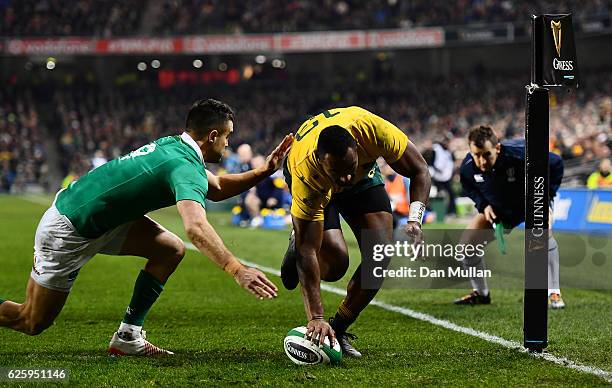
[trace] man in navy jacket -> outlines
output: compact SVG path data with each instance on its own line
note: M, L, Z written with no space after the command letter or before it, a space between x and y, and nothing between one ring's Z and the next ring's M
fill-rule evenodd
M470 150L460 168L461 183L465 192L475 203L478 213L470 223L462 239L464 243L476 244L495 239L491 229L500 223L505 230L512 229L525 221L525 140L505 141L501 144L492 128L484 126L471 129L468 139ZM565 306L560 294L559 285L559 256L557 242L550 233L549 242L549 305L553 308L561 308ZM471 282L474 290L469 294L455 301L455 304L490 304L490 295L485 277L472 277ZM563 175L563 160L557 155L549 152L550 181L549 188L550 199L554 198L560 186ZM463 262L465 267L474 267L478 270L484 270L484 261L482 257L475 256L466 258ZM483 271L474 271L475 274Z

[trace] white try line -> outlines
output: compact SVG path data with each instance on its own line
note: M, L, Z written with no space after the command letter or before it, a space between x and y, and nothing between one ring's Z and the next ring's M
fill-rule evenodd
M376 306L385 310L397 313L457 332L472 336L477 338L528 354L536 358L540 358L559 365L582 372L598 376L608 382L612 383L612 373L596 367L582 364L575 362L564 357L558 357L546 352L540 353L534 353L530 352L518 342L505 339L491 334L466 327L423 313L407 308L390 304L374 299L370 304ZM240 259L245 264L257 268L266 273L280 277L280 270ZM334 294L342 296L346 296L346 290L325 284L321 284L321 289ZM197 248L189 242L185 242L185 246L189 249L198 251Z
M461 326L445 320L407 308L390 304L374 299L370 304L376 306L385 310L397 313L457 332L472 336L477 338L528 354L536 358L540 358L548 361L568 368L600 377L607 382L612 383L612 373L596 367L582 364L575 362L564 357L558 357L546 352L540 353L531 353L518 342L509 340L467 327ZM247 265L258 268L262 271L275 276L280 276L280 270L273 268L264 266L244 260L241 261ZM346 290L325 284L321 284L321 289L334 294L342 296L346 296ZM49 206L50 202L48 199L34 196L22 196L19 198L42 205ZM197 249L191 242L185 242L186 248L197 251Z
M19 196L19 198L27 201L33 203L46 206L47 207L49 207L53 201L53 200L48 197L44 197L32 195L22 195L24 196Z

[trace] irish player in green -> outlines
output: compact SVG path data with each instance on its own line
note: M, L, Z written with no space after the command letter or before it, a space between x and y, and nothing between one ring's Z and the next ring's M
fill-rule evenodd
M148 342L142 327L146 315L162 291L167 280L182 260L185 250L182 240L146 215L151 211L176 204L188 237L199 250L232 276L239 285L261 299L275 297L278 289L259 270L243 266L225 246L206 218L205 198L215 201L226 199L249 189L276 170L287 153L294 138L289 134L270 155L262 168L244 173L216 176L205 169L205 162L218 162L233 131L234 113L225 103L209 99L196 102L188 113L185 132L180 135L161 138L90 172L57 194L54 202L43 216L36 231L33 266L27 288L25 302L21 304L0 299L0 325L32 335L38 334L50 326L62 309L80 269L97 253L146 257L147 263L136 280L132 297L120 326L113 336L109 348L110 354L148 356L173 354Z

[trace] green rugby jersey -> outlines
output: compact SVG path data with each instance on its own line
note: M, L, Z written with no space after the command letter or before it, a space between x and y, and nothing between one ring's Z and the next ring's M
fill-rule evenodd
M56 206L59 212L67 217L81 236L94 239L122 224L136 219L151 211L170 206L181 200L193 200L199 202L204 208L208 187L208 181L201 152L196 143L186 132L181 135L161 138L134 151L129 154L113 160L91 171L77 180L59 194L56 201Z

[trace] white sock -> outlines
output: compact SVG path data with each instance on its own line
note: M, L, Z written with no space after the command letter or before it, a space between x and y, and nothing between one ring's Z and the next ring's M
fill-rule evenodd
M560 261L558 245L555 239L551 234L548 240L549 245L548 258L548 285L549 289L556 290L560 289L559 276L559 261Z
M465 258L462 262L463 268L467 269L470 267L474 267L478 270L485 270L485 263L484 258L474 255ZM485 277L474 277L470 279L473 290L478 291L479 294L486 297L489 293L488 285Z
M549 288L548 291L548 296L550 297L551 294L556 293L554 294L559 294L559 295L561 294L560 289L556 288Z
M125 340L132 340L140 338L141 334L142 326L138 326L125 323L121 322L118 330L117 330L119 337Z
M474 291L477 291L480 295L485 297L489 294L489 290L486 285L482 286L478 287L480 288L474 288ZM476 280L472 282L473 286L475 283L481 283L477 280Z

